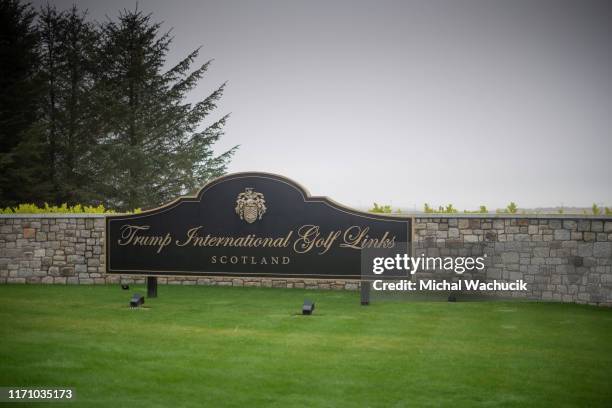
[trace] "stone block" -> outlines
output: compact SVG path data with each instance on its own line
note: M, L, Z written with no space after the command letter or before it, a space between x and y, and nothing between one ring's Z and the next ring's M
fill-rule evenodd
M36 232L34 228L23 228L23 238L26 239L30 239L35 238L35 234Z
M519 254L516 252L505 252L501 254L502 262L505 264L514 264L519 262Z
M72 264L81 263L85 262L85 258L81 255L68 255L67 258L67 263Z
M459 233L459 229L457 228L449 228L448 233L448 238L458 238L460 234Z
M69 276L73 276L75 274L75 270L74 267L70 267L66 266L67 267L62 267L60 271L61 276L65 276L65 277Z
M94 258L90 258L88 259L87 260L87 265L90 266L99 266L100 264L100 263L99 259Z
M550 243L550 248L553 249L558 249L562 248L562 242L558 241L554 241Z
M563 228L571 231L575 231L577 229L577 225L576 221L572 220L564 220L563 223Z
M594 244L589 242L579 242L578 245L577 254L582 257L591 256L593 255L593 248Z
M465 235L464 238L464 242L473 243L478 242L479 240L477 235Z
M576 267L583 266L584 262L584 258L581 256L570 256L568 259L568 260L570 264L576 266Z
M498 239L498 235L496 231L487 231L484 237L486 242L487 241L492 242L496 242Z
M427 230L430 231L437 231L438 229L438 223L427 223L426 226Z
M500 230L504 230L504 220L497 219L493 221L493 229Z
M579 220L577 224L577 231L582 231L582 232L586 231L590 231L590 226L591 224L589 220Z
M555 240L562 241L571 239L570 238L570 231L565 229L556 229L553 235Z
M596 233L590 232L584 232L583 235L583 240L586 241L595 241L596 239Z
M510 272L509 275L509 279L514 280L519 280L523 278L523 274L520 272Z
M593 256L597 258L612 258L612 242L595 242L593 245Z
M550 248L546 247L537 247L533 249L533 253L534 257L542 257L544 258L550 256Z

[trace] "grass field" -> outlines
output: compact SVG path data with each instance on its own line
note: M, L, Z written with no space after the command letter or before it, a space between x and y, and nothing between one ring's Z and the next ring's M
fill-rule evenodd
M612 309L563 304L494 302L384 302L361 307L357 293L288 289L160 286L158 299L147 299L144 309L131 310L126 306L131 293L114 286L48 286L0 285L0 386L69 386L75 388L78 400L65 406L106 407L203 407L236 406L310 407L499 406L612 406ZM297 314L305 297L316 301L316 313L308 318Z

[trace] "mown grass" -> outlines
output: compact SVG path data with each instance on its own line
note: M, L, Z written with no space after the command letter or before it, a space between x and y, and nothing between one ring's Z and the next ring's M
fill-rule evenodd
M65 406L106 407L195 407L212 406L330 407L355 406L388 407L423 406L609 406L612 399L612 309L549 303L479 302L379 302L365 308L359 305L358 293L254 288L160 286L158 299L147 299L143 309L131 310L126 306L131 293L114 286L44 286L0 285L0 386L69 386L75 388L78 400ZM315 315L306 318L298 314L304 297L316 301Z

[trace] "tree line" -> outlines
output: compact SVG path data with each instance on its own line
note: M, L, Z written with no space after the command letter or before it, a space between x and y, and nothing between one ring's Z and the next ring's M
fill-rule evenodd
M223 83L204 99L194 103L185 102L186 96L195 88L210 66L211 61L196 65L200 49L195 50L169 69L166 58L173 40L151 16L137 9L120 11L117 17L100 23L90 21L86 13L75 6L67 11L48 5L38 10L17 0L0 0L0 207L26 203L34 203L103 205L120 211L142 207L152 207L194 190L210 179L223 174L237 146L216 156L212 146L222 137L227 115L209 119L224 91Z

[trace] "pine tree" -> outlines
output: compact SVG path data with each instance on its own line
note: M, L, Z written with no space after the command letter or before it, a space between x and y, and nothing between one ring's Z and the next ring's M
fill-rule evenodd
M46 147L42 127L37 122L39 116L41 89L37 74L39 60L37 50L39 38L35 24L36 12L27 4L22 4L16 0L0 0L0 186L0 206L14 205L19 202L30 202L41 203L52 195L46 168Z
M222 135L227 116L223 116L202 129L202 123L214 109L224 90L224 83L202 101L193 104L185 102L186 93L194 89L211 64L210 60L194 70L189 70L199 55L198 48L169 70L164 71L168 51L172 40L168 33L160 34L160 24L151 21L151 16L137 10L120 12L118 20L106 22L102 27L102 43L97 58L97 76L93 90L98 118L94 130L99 137L95 155L99 176L94 187L105 199L105 204L120 209L156 206L195 189L208 180L223 174L229 161L237 146L218 156L213 155L212 146Z

